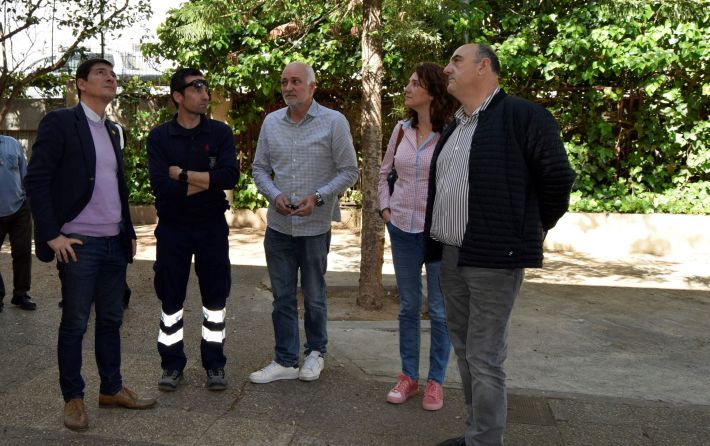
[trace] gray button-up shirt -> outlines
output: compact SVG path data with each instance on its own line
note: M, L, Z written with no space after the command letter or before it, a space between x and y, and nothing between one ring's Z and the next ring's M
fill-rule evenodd
M327 108L313 101L305 117L298 123L293 122L287 114L288 106L267 115L262 126L252 167L253 176L258 189L270 202L267 213L268 226L276 231L293 236L312 236L322 234L330 230L331 220L340 221L338 196L355 183L359 174L356 156L347 120L341 113ZM304 217L280 215L273 204L277 196L283 193L292 204L315 192L320 192L325 204L315 208L311 215Z

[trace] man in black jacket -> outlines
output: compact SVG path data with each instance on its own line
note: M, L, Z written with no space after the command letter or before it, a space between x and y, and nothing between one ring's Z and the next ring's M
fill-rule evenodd
M225 124L205 117L210 100L209 85L200 71L182 67L173 74L170 85L172 99L179 110L173 119L151 130L147 140L150 179L154 194L159 220L155 233L156 238L155 289L162 306L158 344L163 372L158 385L160 390L173 391L177 389L187 362L183 346L183 307L193 254L202 297L203 315L201 350L202 364L207 373L206 387L210 390L222 390L226 389L224 344L225 334L225 303L230 291L231 277L228 244L228 227L224 213L229 207L224 190L233 188L238 180L239 174L232 130Z
M557 124L551 114L542 107L520 98L509 96L498 86L500 68L497 56L487 45L467 44L456 50L445 70L448 77L448 91L462 103L455 120L444 132L436 148L431 165L425 231L430 237L427 249L427 258L442 258L440 281L445 300L449 334L457 357L469 416L465 436L443 441L442 445L502 445L506 419L506 393L503 365L507 350L507 332L511 311L524 277L524 267L542 267L542 246L545 234L567 210L570 192L575 176L568 162Z
M57 350L60 385L65 402L64 423L69 429L82 430L88 428L88 419L84 403L84 381L81 375L82 355L82 342L93 304L95 311L95 353L100 379L99 404L103 406L121 406L132 409L146 409L156 404L154 399L142 399L123 385L121 376L120 331L123 313L122 300L127 265L136 253L136 237L130 217L118 127L106 118L106 108L116 96L117 82L111 63L103 59L90 59L77 67L76 84L81 104L71 109L63 109L50 112L40 121L25 182L35 225L35 251L39 261L50 262L56 257L63 303Z

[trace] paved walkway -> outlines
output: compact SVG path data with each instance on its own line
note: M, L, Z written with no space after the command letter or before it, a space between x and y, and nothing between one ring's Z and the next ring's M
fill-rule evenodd
M453 360L447 375L445 408L435 414L421 410L419 398L399 407L384 403L384 397L399 369L396 321L331 321L329 325L329 353L321 380L310 383L294 381L257 385L249 383L246 376L272 359L273 337L270 318L271 301L259 231L232 231L233 288L228 305L227 369L230 386L226 392L214 393L204 389L204 372L199 364L200 310L196 280L191 280L185 315L185 337L189 359L185 385L173 394L160 393L155 386L160 373L156 344L159 304L152 290L153 227L139 227L141 250L128 275L135 294L123 320L123 374L127 385L160 401L156 410L141 412L97 408L98 379L93 356L93 326L88 330L84 347L84 374L91 427L86 433L75 433L63 428L55 349L60 312L57 306L59 291L55 266L34 261L32 294L39 306L37 312L24 312L8 304L0 316L0 445L128 444L135 445L430 445L463 432L463 400ZM512 319L508 362L509 412L506 445L710 445L710 280L707 259L685 261L638 256L631 259L600 259L555 253L548 255L548 269L529 271ZM359 250L356 236L336 231L329 261L329 284L333 292L356 287ZM7 283L10 276L10 257L5 246L0 256L0 268ZM384 265L385 284L393 285L391 264ZM425 333L422 348L425 357L429 342Z

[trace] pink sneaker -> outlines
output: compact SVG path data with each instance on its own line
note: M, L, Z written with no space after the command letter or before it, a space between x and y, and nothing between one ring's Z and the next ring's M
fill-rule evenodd
M443 406L443 398L444 400L443 388L440 384L433 380L428 380L425 389L422 404L423 409L431 411L435 411L441 409Z
M418 393L418 382L415 381L403 374L399 374L397 383L387 395L387 402L395 404L402 404Z

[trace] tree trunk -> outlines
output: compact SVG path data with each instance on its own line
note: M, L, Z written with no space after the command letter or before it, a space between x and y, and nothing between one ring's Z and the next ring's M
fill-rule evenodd
M381 88L383 75L382 56L382 31L381 12L382 0L363 0L362 58L362 122L361 120L363 165L362 172L362 217L360 274L357 304L371 310L382 308L384 301L384 290L382 284L382 270L384 246L383 224L378 214L377 186L382 150Z

